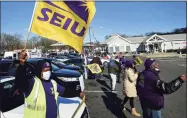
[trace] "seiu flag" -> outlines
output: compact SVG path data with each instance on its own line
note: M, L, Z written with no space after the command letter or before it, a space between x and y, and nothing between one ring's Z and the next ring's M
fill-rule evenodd
M89 70L94 74L95 73L101 73L102 71L99 65L95 63L94 64L90 64L86 66L90 69Z
M35 33L43 37L61 42L70 46L77 50L77 51L81 53L82 49L83 41L85 37L88 30L90 24L94 16L96 11L95 4L93 1L88 2L82 1L54 1L42 1L44 2L39 2L37 3L33 18L33 21L31 25L31 32Z

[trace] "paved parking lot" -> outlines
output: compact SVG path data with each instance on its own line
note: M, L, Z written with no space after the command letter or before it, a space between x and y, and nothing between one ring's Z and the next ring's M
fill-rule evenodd
M103 76L104 75L100 80L86 80L86 102L89 109L90 114L91 118L137 118L130 114L130 106L128 102L127 105L127 111L120 111L119 107L122 100L124 96L123 97L122 91L123 87L122 83L120 84L117 83L116 87L117 93L115 94L110 92L110 81L108 78L108 74L104 72ZM185 83L178 91L170 95L165 95L165 108L163 109L162 114L163 118L186 118L187 113L186 108L187 94L186 89L187 91L187 83ZM186 59L174 58L156 58L159 62L161 71L160 75L161 79L168 82L177 77L181 74L185 73L186 75ZM138 112L141 113L141 109L138 98L137 98L135 103L135 107L136 107ZM141 65L143 66L138 67L139 70L143 70L145 66Z

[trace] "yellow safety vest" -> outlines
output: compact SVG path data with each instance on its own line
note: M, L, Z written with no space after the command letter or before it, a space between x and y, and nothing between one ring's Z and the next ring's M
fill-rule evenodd
M35 77L34 79L35 79L34 85L32 90L30 94L27 98L25 96L25 103L24 114L24 118L46 118L46 106L47 108L46 101L45 93L41 80L39 78ZM54 90L55 94L54 92L55 96L54 95L56 102L57 104L57 100L59 93L57 91L57 83L53 80L51 80ZM58 113L58 109L57 112L57 118L59 117Z

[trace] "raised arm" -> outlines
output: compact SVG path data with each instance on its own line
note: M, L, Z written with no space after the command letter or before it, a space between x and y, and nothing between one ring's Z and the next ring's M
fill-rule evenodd
M159 80L157 82L157 88L158 88L165 94L170 94L178 90L182 85L186 79L185 75L181 75L181 76L175 79L168 83L164 82L165 81Z
M27 56L25 52L23 50L20 55L20 60L19 60L15 63L19 63L19 65L16 72L15 84L16 88L22 90L22 92L27 92L29 85L28 79L26 75L25 64L25 60Z

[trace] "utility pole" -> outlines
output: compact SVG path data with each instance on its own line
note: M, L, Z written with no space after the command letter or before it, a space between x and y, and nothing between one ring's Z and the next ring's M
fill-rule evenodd
M91 50L91 35L90 28L91 28L93 27L89 27L89 31L90 43L90 52Z

